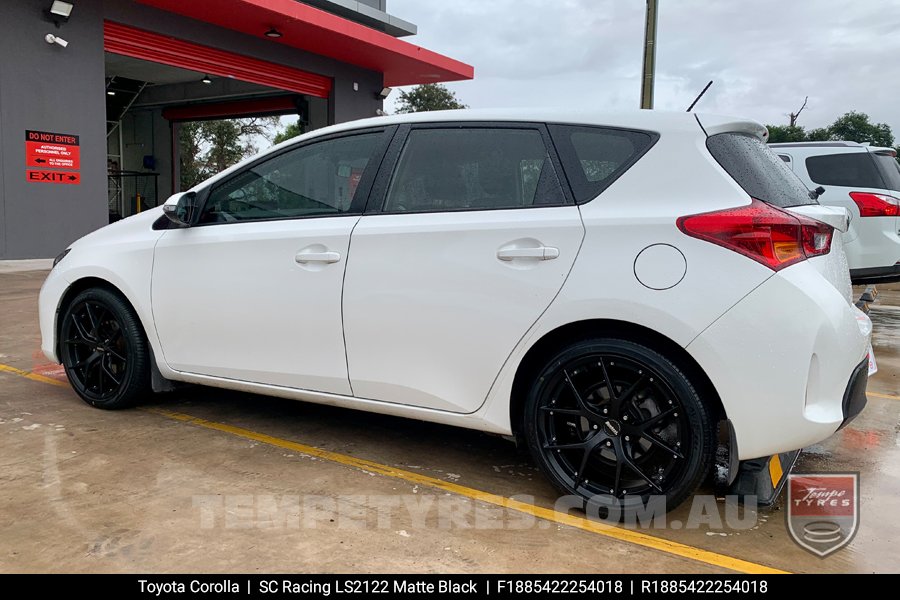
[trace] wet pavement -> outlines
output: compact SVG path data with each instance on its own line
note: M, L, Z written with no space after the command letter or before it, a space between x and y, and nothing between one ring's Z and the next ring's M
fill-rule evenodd
M45 271L0 274L0 413L0 572L36 571L267 572L725 572L767 567L796 572L900 572L900 526L893 520L900 503L900 285L883 286L871 313L875 326L874 346L880 370L869 382L869 406L853 424L801 455L798 471L859 471L861 484L861 527L849 546L822 560L796 546L785 530L783 501L772 509L732 513L702 494L635 537L565 521L548 514L558 497L523 452L502 439L477 432L347 410L212 389L192 388L157 397L139 409L111 412L89 408L62 382L59 366L47 364L38 347L36 295ZM521 498L526 509L490 512L490 503L471 498L477 492Z

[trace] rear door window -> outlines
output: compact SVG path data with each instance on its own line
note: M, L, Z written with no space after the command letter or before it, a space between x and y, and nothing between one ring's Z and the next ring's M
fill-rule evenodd
M411 130L406 141L383 206L383 211L393 213L508 209L563 205L567 203L541 131L535 128L501 127L424 127Z
M646 132L596 127L561 125L550 125L550 131L564 165L569 182L577 202L582 203L592 200L611 184L643 155L657 140L659 135Z
M758 138L752 135L734 132L711 135L707 140L707 148L724 170L737 182L740 187L752 197L778 207L788 207L813 204L818 202L809 196L809 191L787 164Z

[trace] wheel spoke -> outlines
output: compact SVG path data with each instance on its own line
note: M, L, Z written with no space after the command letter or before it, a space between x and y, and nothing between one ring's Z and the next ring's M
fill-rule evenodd
M98 370L100 358L98 354L94 353L86 360L86 364L83 371L85 386L88 387L88 382L94 379L98 380L95 387L100 391L100 370Z
M584 400L574 384L569 374L568 370L564 369L563 372L568 385L572 392L575 398L577 404L582 411L582 413L590 413L592 412Z
M64 340L63 343L67 345L77 345L92 346L94 345L85 340L81 339L73 338L74 339Z
M621 459L634 473L638 475L654 489L658 492L662 492L661 488L639 468L629 456L625 449L625 445L620 443L621 451Z
M598 361L603 374L605 384L608 391L610 401L614 410L617 411L619 406L619 400L616 394L614 385L608 373L605 361L601 356Z
M85 329L82 323L81 324L77 315L72 315L71 321L75 327L77 335L81 337L84 341L93 341L92 336Z
M599 446L602 440L602 436L595 435L593 440L584 442L584 450L578 470L575 474L574 487L577 491L577 489L585 479L585 474L590 457L595 449Z
M118 350L108 345L106 349L109 355L115 358L120 361L124 364L127 362L125 357L121 354L120 354Z
M662 420L675 412L675 408L668 408L643 422L638 425L641 429L641 430L645 431Z
M685 458L678 449L670 446L654 434L644 431L639 435L645 439L680 459Z
M617 450L616 455L616 463L614 481L612 488L614 497L619 497L621 490L620 486L621 484L621 477L622 473L623 461L619 459Z
M97 335L98 331L99 321L95 317L91 308L90 303L85 303L85 308L91 327L91 333L94 339L98 339Z
M633 396L647 380L648 378L647 374L642 374L640 377L621 394L620 399L624 402L631 401Z
M550 450L569 450L584 449L587 443L586 441L582 441L577 443L557 444L545 444L543 449Z
M111 380L112 380L117 388L120 384L120 380L116 378L107 364L108 360L102 360L101 363L102 369Z
M578 409L564 408L559 408L552 406L543 406L539 408L542 411L556 414L577 416L581 416L584 412Z

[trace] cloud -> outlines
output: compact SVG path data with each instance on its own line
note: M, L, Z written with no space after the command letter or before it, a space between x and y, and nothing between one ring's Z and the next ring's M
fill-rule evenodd
M855 3L844 0L757 0L753 3L700 0L665 0L660 3L655 104L657 109L684 110L710 79L715 82L695 110L746 116L767 123L786 123L788 113L798 108L807 94L810 101L799 122L808 127L824 126L851 109L866 112L876 121L891 124L900 138L900 111L895 82L900 81L900 35L900 0ZM407 40L475 65L476 80L449 84L463 101L473 107L524 106L568 106L618 110L638 108L645 4L639 0L456 0L451 3L416 0L389 0L388 12L418 24L420 34Z

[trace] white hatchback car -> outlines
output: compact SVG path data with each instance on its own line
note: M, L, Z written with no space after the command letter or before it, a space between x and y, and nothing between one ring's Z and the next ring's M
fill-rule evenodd
M836 141L832 142L805 142L770 144L771 148L784 160L810 189L823 185L825 192L818 199L821 204L846 208L852 216L850 227L843 239L853 283L886 283L900 280L900 179L900 166L896 159L896 151L892 148L866 146L855 142Z
M801 447L827 438L863 408L872 323L853 305L841 237L847 226L846 211L818 205L798 179L763 143L764 128L757 123L714 116L644 112L616 115L544 111L462 111L426 113L360 121L322 129L275 147L148 211L89 234L61 254L40 292L40 318L45 355L63 364L76 393L93 406L116 409L174 381L230 388L516 435L529 446L535 460L558 489L604 504L621 501L627 507L661 494L671 509L708 477L717 447L717 426L726 426L733 458L749 459Z

